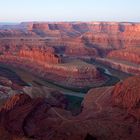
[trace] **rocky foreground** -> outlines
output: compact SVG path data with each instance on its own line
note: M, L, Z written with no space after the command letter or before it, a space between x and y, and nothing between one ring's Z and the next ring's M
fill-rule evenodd
M140 116L139 112L140 108L139 106L140 100L140 85L139 87L140 77L130 77L124 81L119 83L113 87L106 87L91 89L87 94L84 99L82 104L83 108L81 113L77 116L72 116L70 112L65 110L67 103L65 99L59 96L62 94L55 93L55 96L52 98L37 97L31 98L30 94L20 93L14 94L4 102L0 109L0 136L2 140L29 140L27 139L35 140L48 140L46 139L55 140L90 140L88 139L97 140L139 140L140 135L139 128L139 122ZM53 98L58 98L58 103L53 102ZM54 95L53 91L50 95Z

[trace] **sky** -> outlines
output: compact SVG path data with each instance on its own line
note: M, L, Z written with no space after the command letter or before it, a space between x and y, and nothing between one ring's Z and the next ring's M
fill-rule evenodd
M127 21L132 22L140 22L140 0L0 0L0 22L15 22L36 21L121 21L123 22Z

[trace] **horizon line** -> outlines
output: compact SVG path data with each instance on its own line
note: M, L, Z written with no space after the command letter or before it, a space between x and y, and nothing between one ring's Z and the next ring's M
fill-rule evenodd
M3 21L1 22L0 20L0 24L4 24L9 23L13 24L28 23L51 23L56 22L57 23L64 22L65 24L65 22L69 23L74 22L84 22L82 23L86 22L84 23L89 22L103 22L107 23L105 22L112 23L140 23L140 21L122 21L124 20L120 21L115 21L111 20L113 21L107 20L109 21L99 20L94 20L96 21L92 20L91 21L87 20L86 21L84 20L70 20L72 21L68 20L70 21L66 20L55 20L57 21L53 20L55 21L50 20L52 21L48 20L28 20L24 21L25 20L21 21Z

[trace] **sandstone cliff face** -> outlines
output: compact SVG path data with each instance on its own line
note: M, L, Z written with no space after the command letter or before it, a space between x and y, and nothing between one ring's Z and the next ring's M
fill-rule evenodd
M131 77L122 82L119 82L115 87L112 93L113 97L112 98L114 105L124 108L129 109L127 110L139 109L140 89L140 84L139 86L140 81L140 77Z
M105 22L65 22L47 22L45 23L33 22L31 23L22 23L14 27L7 27L7 30L5 30L5 27L1 27L0 34L0 39L1 37L0 44L1 44L0 51L1 54L6 54L7 52L14 55L20 52L22 56L23 55L21 51L26 50L35 50L39 48L39 50L47 50L48 48L52 48L55 54L60 55L65 57L86 58L90 59L91 58L102 57L106 58L107 57L113 60L114 59L125 61L138 65L140 62L139 50L140 42L140 24L136 23L127 23ZM131 70L133 74L139 70L128 65L127 66L122 63L120 65L114 66L114 68L119 67L118 69L121 70L131 72ZM44 54L42 53L38 59L45 60ZM53 63L57 63L55 59ZM53 57L52 59L51 61L53 61ZM41 57L42 54L42 59Z
M81 61L74 62L70 63L59 64L47 63L47 61L43 62L44 61L39 61L35 59L36 60L29 58L10 55L2 55L0 58L0 62L6 64L10 65L14 67L20 68L28 71L29 72L36 74L34 75L39 75L39 77L49 80L49 81L62 86L70 88L82 89L97 86L99 86L106 82L107 78L100 74L100 72L94 66Z
M106 65L112 68L126 73L134 75L140 75L140 66L133 63L131 63L128 61L124 61L116 59L112 59L102 58L96 58L96 62L97 61Z
M108 55L109 58L115 58L121 60L123 60L134 63L139 65L140 63L140 48L133 47L133 48L119 50L110 52Z
M60 58L56 55L52 53L52 50L41 51L39 50L20 50L19 55L18 53L19 57L21 57L31 59L34 61L38 62L42 62L54 64L57 64L61 62Z
M102 47L106 47L121 48L136 46L139 46L139 38L140 32L139 27L140 29L140 24L122 23L93 23L89 26L91 26L90 32L88 37L87 35L87 38L94 44L92 45L96 45L96 44ZM86 35L84 36L86 37Z
M107 47L114 48L122 48L135 46L139 46L140 42L140 37L139 39L140 31L140 24L126 23L118 23L100 22L91 22L89 23L37 23L33 24L33 31L38 30L42 31L43 30L47 32L49 32L53 34L53 32L60 31L62 37L77 37L79 36L83 41L83 39L87 41L92 44L93 48L94 46L98 46L102 48L109 48Z
M140 79L139 76L134 76L136 77L131 77L123 81L118 83L115 87L107 87L92 89L86 95L83 102L83 111L80 115L85 116L90 119L91 115L95 117L94 119L96 120L100 116L100 117L99 121L101 126L103 122L104 122L106 126L106 130L110 128L111 128L110 133L112 130L112 134L106 139L120 139L116 137L120 136L118 135L122 135L123 139L128 140L126 139L132 140L130 139L138 140L139 135L138 128L135 128L136 123L139 119L140 115L139 114L139 107L140 99L139 101L140 93L140 88L139 83ZM101 118L102 114L105 118L104 119L109 117L110 118L110 122L106 123L101 119L102 117ZM123 129L130 128L130 126L132 131L123 131ZM115 124L119 123L120 120L120 127L116 128ZM122 128L123 123L121 122L123 119L126 128ZM98 124L96 128L98 129ZM93 110L95 111L93 113L92 109ZM111 122L112 124L112 129L111 126ZM98 116L96 119L96 115ZM105 136L108 132L103 136ZM114 134L114 138L112 137ZM99 116L97 114L100 114ZM106 121L108 120L107 118ZM118 133L113 133L116 132Z
M27 49L28 50L39 48L44 48L42 49L48 48L46 44L45 46L45 42L40 41L37 37L37 39L33 39L33 41L30 37L30 39L26 38L23 39L19 37L20 38L16 38L10 37L12 38L4 38L6 39L1 38L0 41L1 46L0 49L0 54L3 54L9 52L7 53L13 54L17 53L21 50Z
M97 50L93 48L83 47L78 47L75 45L71 45L73 46L69 46L67 47L65 53L63 54L70 57L74 56L72 57L82 57L80 58L84 57L82 58L87 57L93 58L98 56L98 54Z
M23 23L17 26L17 29L2 30L0 31L1 35L1 37L39 37L46 37L65 38L75 38L80 37L83 41L83 38L90 42L93 46L96 45L105 48L111 47L112 48L121 48L128 47L139 46L140 42L140 37L139 39L140 31L140 24L134 23L120 23L100 22L88 22L90 23L82 22L76 22L70 23L62 22L46 23L48 22L44 23ZM25 27L21 29L18 28L18 26Z
M96 60L113 68L124 72L136 75L139 75L140 73L140 66L139 68L140 60L140 48L138 47L132 47L128 48L122 49L110 51L107 56L107 58L96 58Z
M5 40L0 40L0 43L2 47L3 45L1 52L6 51L5 48L9 49L10 47L11 51L13 51L18 50L23 47L23 45L29 48L34 48L34 46L43 46L43 47L47 45L51 47L58 48L61 46L65 47L64 48L64 53L71 55L70 50L69 52L70 48L74 53L75 57L78 53L77 52L80 48L81 50L81 56L84 55L88 56L92 54L93 55L100 54L104 52L105 52L105 56L111 50L116 49L120 49L130 47L138 47L140 44L140 37L139 39L140 33L140 24L134 23L121 23L99 22L88 22L90 23L82 22L73 22L68 23L64 22L57 22L51 23L47 22L49 23L22 23L15 28L13 28L6 30L2 29L0 32L0 37L4 39ZM59 51L60 55L61 53L61 48ZM30 41L26 38L30 38Z
M113 68L124 72L136 75L139 75L140 73L140 66L139 68L140 60L140 48L138 47L131 47L129 48L122 49L116 50L114 50L109 52L108 51L107 58L96 58L96 60Z

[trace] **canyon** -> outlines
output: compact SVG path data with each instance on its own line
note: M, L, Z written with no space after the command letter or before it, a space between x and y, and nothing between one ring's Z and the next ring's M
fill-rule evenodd
M15 25L0 25L0 139L5 140L61 140L139 140L139 123L140 115L139 114L140 94L140 23L120 22L25 22Z
M25 23L21 23L17 25L1 26L0 29L0 45L1 43L0 53L3 54L8 52L13 53L17 53L21 50L28 49L34 49L47 50L48 48L53 50L55 54L59 55L63 59L68 57L72 58L89 59L103 58L102 64L105 60L108 62L110 67L115 68L119 70L119 65L122 71L129 73L131 73L131 68L135 71L139 71L138 65L140 61L140 57L139 55L140 49L139 45L140 45L140 23L110 22L29 22ZM108 59L112 59L109 62ZM123 60L123 63L120 62Z
M81 61L73 61L70 63L59 63L59 58L49 53L48 55L47 52L43 58L43 55L38 52L26 51L25 50L23 55L23 50L21 55L21 53L20 52L18 56L8 55L4 55L0 56L0 62L2 63L23 69L36 75L38 74L40 78L46 79L51 82L59 85L65 87L75 89L75 88L79 89L83 89L92 87L96 86L100 86L106 82L107 81L107 77L102 75L97 69L97 68L91 65Z

